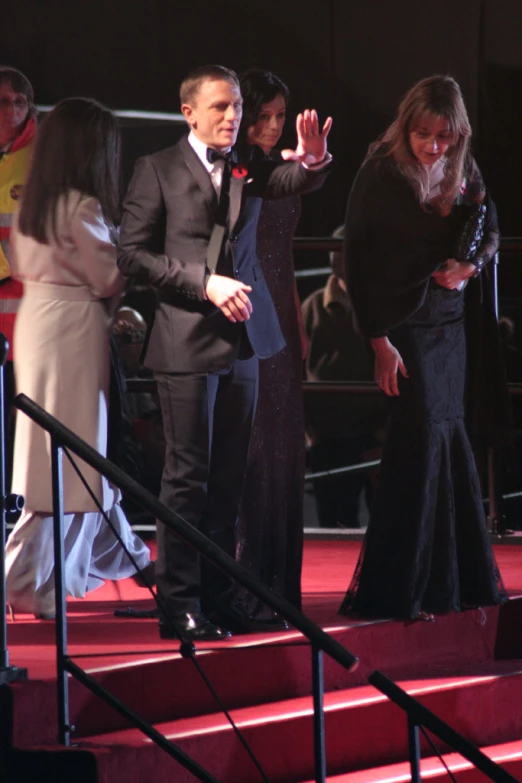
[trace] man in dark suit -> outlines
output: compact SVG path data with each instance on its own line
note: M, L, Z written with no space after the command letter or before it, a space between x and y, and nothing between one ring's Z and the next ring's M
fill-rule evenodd
M157 307L144 362L155 374L162 411L167 448L160 499L234 557L235 529L257 393L258 359L271 356L285 347L277 316L256 255L256 229L263 197L278 198L320 187L329 158L325 144L331 120L320 131L316 112L307 111L298 117L298 148L284 153L293 162L278 164L261 160L239 165L223 158L235 144L242 113L242 100L236 74L221 66L205 66L191 73L180 86L181 107L191 132L175 146L139 160L124 203L118 263L123 274L157 288ZM162 524L158 524L157 589L169 614L189 639L219 639L251 628L228 578L204 561ZM174 632L160 621L160 636L170 639ZM215 224L223 223L223 231L216 233Z

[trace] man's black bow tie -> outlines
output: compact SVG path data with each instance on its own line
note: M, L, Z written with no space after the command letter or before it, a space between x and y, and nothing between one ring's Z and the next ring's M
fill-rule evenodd
M232 150L228 153L223 153L211 148L207 148L206 156L209 163L214 163L219 160L222 160L229 164L233 164L237 163L237 154L235 150Z

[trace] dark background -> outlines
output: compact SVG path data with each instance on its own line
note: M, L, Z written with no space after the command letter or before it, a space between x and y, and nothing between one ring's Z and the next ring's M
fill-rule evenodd
M522 168L522 4L521 0L314 0L88 0L18 0L4 3L0 17L0 61L20 67L33 82L38 103L46 104L71 95L92 95L113 108L179 111L178 84L190 69L206 62L220 62L240 71L252 65L270 68L288 83L292 92L289 128L284 142L293 144L292 123L295 113L305 106L316 107L323 118L330 113L335 119L330 145L337 164L324 191L306 198L299 235L329 234L342 220L350 184L368 145L391 121L401 95L417 80L437 72L451 73L461 84L475 132L474 151L498 205L503 235L522 235L522 200L519 196L519 179ZM161 146L170 143L169 132L162 128L157 138ZM155 142L144 135L143 152ZM180 132L172 129L172 141Z
M52 104L64 97L78 95L93 96L113 108L179 112L178 88L181 80L193 67L215 61L240 71L252 66L270 68L290 86L292 97L283 146L294 146L294 114L306 107L315 107L323 120L329 113L335 118L329 144L336 163L324 189L303 199L303 215L297 233L302 236L327 236L342 220L351 183L369 144L389 125L402 94L419 79L438 73L451 73L461 85L474 131L474 152L498 207L503 236L522 236L522 199L519 192L522 169L522 0L285 0L25 0L4 0L0 14L0 62L19 67L32 80L38 104ZM522 349L522 277L519 273L522 253L502 253L499 278L501 311L515 320L518 347ZM177 126L148 126L124 125L124 160L127 177L136 156L174 143L184 129ZM296 267L325 265L325 253L298 253ZM301 297L324 282L322 278L299 279ZM511 380L521 380L521 354L514 350Z

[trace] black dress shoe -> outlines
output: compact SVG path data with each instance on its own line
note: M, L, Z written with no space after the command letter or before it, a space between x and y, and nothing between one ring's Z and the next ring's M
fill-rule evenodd
M265 622L264 620L260 621L263 622L270 627L270 630L280 630L285 631L290 630L290 626L288 622L283 618L275 612L273 612L271 618L268 618Z
M250 618L251 627L252 631L264 632L277 631L286 631L290 629L289 623L275 612L272 612L270 616L266 618L262 618L256 617Z
M203 640L223 640L229 638L231 635L230 631L220 627L212 622L202 612L194 612L192 613L184 613L171 615L173 626L167 624L163 622L159 622L159 634L161 639L178 639L182 636L184 640L202 641Z
M213 621L235 633L258 633L288 630L289 626L285 620L275 613L271 613L266 619L262 618L253 617L249 615L247 608L241 601L235 601L226 606L223 606L209 612L209 616Z

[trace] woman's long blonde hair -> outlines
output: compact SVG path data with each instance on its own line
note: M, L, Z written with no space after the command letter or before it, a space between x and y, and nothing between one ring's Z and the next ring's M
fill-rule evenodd
M447 119L454 140L447 152L443 178L440 184L441 194L434 204L435 208L446 214L455 200L463 181L472 132L460 87L454 79L448 76L436 75L420 81L411 88L400 103L396 118L381 137L370 145L367 158L375 156L393 157L402 173L417 193L420 203L424 206L428 203L429 193L429 176L425 169L414 156L409 143L409 134L417 121L426 115L438 118L443 117Z

